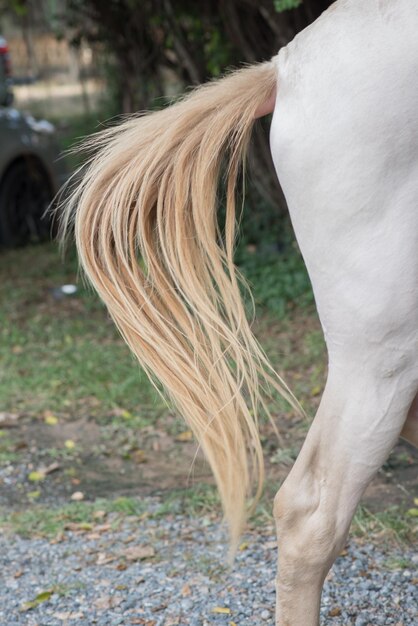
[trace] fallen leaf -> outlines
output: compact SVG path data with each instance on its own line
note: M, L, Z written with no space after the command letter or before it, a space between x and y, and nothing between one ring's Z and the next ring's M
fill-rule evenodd
M24 603L20 610L23 611L27 611L37 607L40 604L49 600L54 593L54 590L48 590L38 594L34 599L34 600Z
M191 430L187 430L179 434L175 437L175 441L182 442L188 442L193 440L193 434Z
M41 493L41 491L40 490L36 490L27 493L27 497L31 500L34 500L40 497Z
M186 584L182 587L181 591L181 595L184 597L189 596L191 593L190 585Z
M20 416L22 415L13 413L5 412L0 412L0 426L3 428L13 427L17 426L17 422Z
M98 565L105 565L114 561L116 557L112 555L108 555L105 553L99 553L96 563Z
M75 491L71 496L71 500L76 501L82 501L84 498L84 493L80 491Z
M58 424L58 419L55 415L51 414L47 414L44 418L45 425L46 424L52 426Z
M418 506L418 498L414 498L414 504Z
M13 574L14 578L19 578L24 574L24 570L18 570Z
M418 508L412 508L407 511L407 513L408 515L414 517L418 517Z
M110 595L108 596L102 596L96 599L93 604L96 608L101 609L108 609L116 607L120 605L123 599L121 596Z
M331 617L337 617L341 615L341 611L342 612L340 607L335 607L331 609L328 614Z
M132 618L130 623L134 625L153 626L155 626L156 622L155 620L150 620L142 618Z
M146 463L147 461L146 455L144 451L139 449L138 449L131 453L131 457L134 462L138 464Z
M212 610L213 613L222 614L231 614L231 609L226 607L214 607Z
M144 560L151 557L155 556L155 551L153 547L144 545L145 546L133 546L129 547L125 550L124 550L123 554L127 560L132 561Z
M111 524L107 524L101 524L97 525L94 527L94 531L98 533L103 533L108 531L112 529L112 528Z
M96 519L103 519L106 515L106 511L102 510L98 510L93 513L93 518Z
M45 479L45 473L42 471L31 471L28 476L28 480L32 482L37 482L41 481Z
M117 567L116 565L116 570L120 571L124 571L129 568L128 567L126 563L122 562L123 563L118 563Z
M98 533L92 532L88 534L87 537L88 540L95 540L100 539L101 535Z
M69 522L63 527L67 530L74 531L80 531L84 532L92 530L93 527L92 524L85 522L76 523L74 522Z
M69 439L65 441L64 444L65 447L70 450L74 449L76 444L75 443L73 440Z
M55 462L44 468L42 470L45 475L47 475L57 471L61 469L61 467L59 463Z

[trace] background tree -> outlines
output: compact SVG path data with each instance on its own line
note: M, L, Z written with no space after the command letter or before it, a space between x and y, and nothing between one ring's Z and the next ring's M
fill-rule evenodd
M178 91L217 76L228 67L265 60L270 58L332 3L328 0L202 0L197 3L193 0L109 0L104 3L100 0L68 0L65 16L75 42L83 37L96 42L102 42L107 52L115 95L115 112L127 113L152 107L156 98L166 95L167 75L176 83ZM261 125L253 142L252 167L254 183L262 197L270 203L285 205L274 173L269 150L267 129Z

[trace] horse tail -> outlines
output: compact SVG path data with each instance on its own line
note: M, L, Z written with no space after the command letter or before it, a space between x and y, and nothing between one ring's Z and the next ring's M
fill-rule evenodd
M73 220L78 253L82 268L103 301L125 340L151 378L158 379L185 418L200 444L210 464L218 486L233 545L237 542L247 514L247 497L252 493L258 499L264 479L263 456L258 431L257 407L262 399L261 388L267 382L292 402L290 391L272 369L253 335L246 317L240 293L240 278L233 261L236 220L235 191L257 111L272 95L276 86L275 63L267 62L234 71L221 79L199 87L168 108L129 119L88 139L85 145L92 150L81 182L66 205L62 226L63 233ZM225 180L226 216L222 228L218 222L217 209L221 175Z

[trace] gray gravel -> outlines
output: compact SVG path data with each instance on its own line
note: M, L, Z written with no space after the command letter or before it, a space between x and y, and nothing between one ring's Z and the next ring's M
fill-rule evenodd
M115 530L102 525L89 532L66 532L60 541L51 543L47 540L0 536L0 626L89 626L93 624L110 626L138 624L145 626L264 625L273 625L275 560L275 539L272 533L261 531L246 535L232 572L225 567L226 545L225 530L208 518L193 519L179 515L157 519L127 520ZM339 558L326 582L323 598L323 623L332 626L343 625L365 626L376 625L418 626L418 557L412 550L394 551L387 553L371 545L359 545L352 541L345 555ZM44 591L53 591L49 599L28 610L25 604Z

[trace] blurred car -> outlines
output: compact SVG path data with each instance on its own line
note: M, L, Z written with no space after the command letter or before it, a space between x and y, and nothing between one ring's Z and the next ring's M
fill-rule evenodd
M5 62L4 54L8 54L5 40L0 37L0 51L6 49L6 53L0 52L0 124L0 246L12 247L48 238L51 233L51 222L50 213L44 214L66 178L65 164L59 157L59 152L54 125L45 120L38 120L7 105L11 102L10 64Z
M10 105L13 99L11 88L12 81L11 76L11 66L8 48L6 40L0 36L0 106L6 106Z

